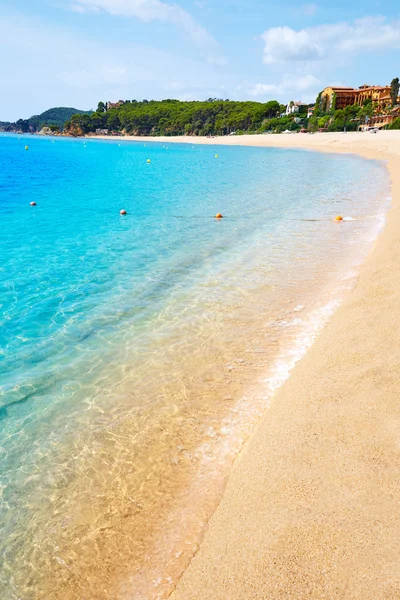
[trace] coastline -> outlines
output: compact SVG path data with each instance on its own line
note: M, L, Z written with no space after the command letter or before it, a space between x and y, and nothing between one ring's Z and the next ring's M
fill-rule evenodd
M386 224L359 272L357 283L273 399L272 405L242 449L233 466L222 499L212 518L200 547L171 596L171 600L205 600L315 598L394 599L400 596L400 526L397 518L398 498L400 494L398 429L400 421L398 402L400 387L396 377L399 359L397 347L400 329L397 317L400 289L398 282L400 207L400 132L390 131L377 133L256 136L205 139L181 138L130 138L142 142L244 145L306 149L324 152L355 153L369 159L386 160L392 183L392 208L387 215Z
M141 142L225 144L307 149L325 152L355 153L367 158L387 161L392 183L392 205L384 229L360 270L357 283L285 383L278 391L270 407L236 459L221 501L212 518L200 547L171 596L171 600L290 598L395 598L400 594L400 525L397 518L397 499L400 495L398 426L400 422L398 403L400 385L397 380L399 323L396 318L400 293L397 273L400 260L400 245L398 241L400 196L400 132L381 132L377 134L332 134L272 136L247 136L207 139L131 138Z
M311 437L311 442L307 439L304 443L304 436L299 439L300 434L305 434L303 430L315 426L315 414L319 417L320 415L325 416L319 404L324 404L324 393L328 390L330 400L333 396L333 391L329 389L329 385L324 380L324 376L330 384L330 377L332 374L332 365L328 362L323 372L317 376L320 380L315 381L314 372L309 379L303 372L303 362L308 358L310 350L308 350L305 359L297 365L295 372L299 371L303 374L301 379L297 378L294 388L291 382L293 375L292 373L289 381L284 385L283 390L290 385L294 399L288 394L287 400L283 400L283 409L276 408L277 402L281 403L280 391L272 400L272 407L273 417L271 418L266 414L259 413L262 419L260 425L256 428L254 434L254 424L250 432L251 436L237 459L236 454L242 445L238 445L235 455L236 462L234 468L231 473L230 482L225 492L224 497L220 505L222 489L213 502L211 510L207 509L204 519L201 523L201 530L194 536L198 538L192 543L193 547L190 551L190 557L196 552L198 547L197 543L203 539L204 529L209 520L209 516L214 512L214 517L211 519L209 531L200 547L200 551L192 562L192 566L187 569L175 592L176 596L172 594L172 598L212 598L216 597L227 598L265 598L268 591L268 597L281 597L285 598L290 597L303 597L305 592L310 588L301 587L290 589L283 589L282 596L276 596L276 592L275 588L265 588L265 582L262 578L264 574L259 571L269 568L271 569L268 575L268 583L275 575L275 566L271 564L266 567L263 563L260 569L260 564L256 564L255 560L258 560L258 555L270 558L271 552L271 540L278 540L285 535L285 528L287 524L299 526L296 520L299 515L303 520L300 524L307 518L311 518L311 509L301 512L306 506L310 492L308 491L306 496L302 496L299 507L295 504L296 498L294 500L287 491L293 491L293 488L298 495L300 489L303 494L303 489L312 478L315 484L310 488L312 493L320 494L322 492L317 488L322 484L324 493L330 482L326 483L322 475L326 473L319 473L312 463L312 457L303 452L304 446L308 445L308 449L316 450L317 454L327 454L326 448L318 446L320 441ZM188 559L182 567L182 570L178 564L180 571L175 573L166 570L167 575L173 575L164 580L160 579L159 585L157 577L149 577L148 582L151 592L153 592L152 585L160 589L153 590L157 597L167 597L171 592L174 587L175 582L180 578L182 573L188 565ZM141 597L148 594L139 590L140 585L134 576L128 579L123 576L121 577L115 572L105 568L104 572L109 571L110 577L105 577L103 586L105 595L111 581L118 585L118 582L125 581L130 590L127 590L125 584L123 584L123 589L119 589L118 597L126 597L132 595L132 587ZM165 522L160 533L160 538L156 537L155 557L158 556L156 567L159 571L161 557L181 555L180 548L178 553L165 552L165 538L168 537L168 518L158 520L160 523ZM355 213L350 213L342 212L345 217L349 214L355 216L369 214L369 211L364 211L360 208L364 201L360 195L360 190L365 189L365 181L355 191L353 198L353 203L355 207ZM120 535L115 535L115 540L120 546L129 524L125 519L126 509L123 505L124 511L121 511L122 517L118 522L121 527ZM211 551L215 554L210 554L210 550L207 551L207 541L214 530L214 520L217 519L217 524L222 517L222 524L219 529L215 543L211 543L212 548ZM350 354L350 370L354 378L350 381L349 388L355 382L359 385L359 379L360 365L353 365L354 357ZM211 161L215 169L219 172L219 168L218 161L212 160L216 151L220 152L220 156L224 157L224 151L211 148L210 152L204 151L203 155L209 160L211 155ZM195 503L196 511L197 516L199 505L204 491L201 486L190 491L190 496L198 499ZM276 139L275 141L280 143L285 142L285 146L288 147L290 138L299 145L301 139L308 136L274 136L277 138L281 137L281 140ZM332 170L332 163L330 163L328 170L332 172L332 187L336 187L336 176L341 178L342 170L340 164ZM364 148L364 151L368 154L370 158L389 159L389 154L382 155L379 152L369 148ZM213 562L215 569L217 564L222 564L223 575L228 582L218 579L219 573L210 572L210 562ZM314 395L319 393L316 384L323 382L321 397L315 400L313 396L311 403L306 393L302 393L306 390ZM122 574L125 568L128 573L130 573L132 564L128 561L124 562L118 561L118 570ZM272 136L264 136L254 139L254 136L249 136L248 143L257 141L256 145L267 142ZM197 563L200 559L200 569L205 572L206 582L201 580L193 569ZM311 366L315 368L321 369L323 352L315 356ZM90 575L94 582L98 583L103 574L96 573L88 568L85 578ZM342 236L343 228L347 225L334 224L330 221L329 226L334 230L336 234ZM293 537L287 536L281 545L280 552L285 552L289 547ZM188 516L184 515L183 511L179 511L179 517L178 530L182 530L182 524L188 520ZM248 399L253 409L256 405L257 395L249 390ZM295 160L296 153L288 153L280 152L283 161L288 162L288 157L291 157L289 161ZM254 359L258 369L260 372L260 366L263 377L265 373L262 368L262 356L256 355ZM216 412L216 406L219 405L218 399L214 392L212 399L212 413L215 418ZM264 318L270 307L267 302L264 311L259 303L258 310L261 318ZM331 418L333 411L339 403L341 398L329 403ZM258 595L251 596L249 590L249 579L251 583L258 590ZM246 466L234 480L232 488L231 482L240 466L244 460ZM240 557L235 565L236 556L234 551L241 548L242 556L246 556L244 561ZM326 146L325 152L334 152L324 141L319 139L312 143L318 143ZM317 544L312 544L311 550L323 554L324 550ZM362 136L366 143L369 139L376 144L378 136L366 136L365 134ZM222 513L226 496L228 499L228 508L225 520ZM325 510L331 501L326 492L325 496L326 504L319 507L319 510ZM112 550L113 546L110 538L108 538L107 545L107 551L110 556L113 554ZM324 422L324 431L328 431L328 436L332 440L337 433L330 431ZM357 329L360 324L357 318L348 322L348 329L352 330L353 326L353 322L357 324ZM317 321L319 322L320 315L316 315L309 320L313 328ZM266 473L265 457L270 457L275 458L275 461L270 462L268 466L268 472ZM284 481L285 488L284 491L275 489L280 480ZM260 447L256 445L260 434L258 433L261 428L264 432ZM241 521L245 522L249 517L249 526L240 531ZM299 471L303 468L302 477L299 482L298 474L293 467L297 465ZM210 475L209 466L204 472L204 481L208 480ZM332 359L335 360L341 359L342 348L337 347L338 355ZM384 218L382 210L375 211L379 213L379 221L382 225ZM277 515L280 526L276 529L276 523L269 521ZM245 331L246 339L251 337L251 332L247 324ZM280 453L276 451L275 445L277 444L277 440L282 441L282 445L279 449ZM286 453L293 451L293 446L296 446L295 457L286 455ZM233 586L228 587L233 577L236 577L236 572L238 579ZM235 145L242 145L243 137L235 139ZM368 366L369 355L373 355L374 348L373 345L365 362ZM293 580L293 573L290 571L283 576ZM333 207L328 205L328 210L327 219L331 221L330 213ZM147 522L149 518L148 509L142 513ZM246 496L243 495L245 485L249 487L249 494ZM353 136L342 136L342 139L346 137L346 142L351 139L354 145L354 140ZM353 352L357 352L352 345L348 341L345 341L346 346L351 347ZM313 161L319 157L308 155L304 157ZM317 590L318 592L314 597L318 598L323 597L321 590ZM207 140L203 142L213 145L215 143L215 139ZM341 148L340 152L355 152L354 148L350 150ZM142 147L141 152L146 159L147 149ZM114 565L112 560L108 562L103 560L103 565ZM143 138L133 138L143 146ZM283 567L279 565L278 570L283 572L283 568L287 565L283 560ZM372 245L372 239L376 239L377 231L370 239L370 248ZM369 383L372 388L375 381L375 374ZM131 546L132 544L132 536L125 536ZM365 173L367 181L369 181L370 174L365 168ZM319 334L320 336L326 336L327 327ZM335 453L336 449L333 444L333 453L335 460L330 461L335 463L336 457ZM237 530L237 534L236 538L230 537L232 532ZM380 246L381 236L375 245L375 249ZM396 211L390 211L389 218L396 215ZM99 515L103 515L103 509L94 511ZM309 403L315 409L313 413L309 411ZM68 581L68 588L72 594L71 581ZM150 573L146 568L143 576L147 577ZM318 136L309 136L309 143ZM93 543L94 539L93 537L90 545L97 548L97 544ZM325 157L325 160L331 160L335 164L333 157ZM148 141L156 141L161 142L158 138L152 138ZM301 460L307 465L306 474ZM396 304L394 300L393 309L393 314L395 314ZM257 512L253 512L253 504L258 508ZM188 143L193 144L193 138L188 138ZM222 139L217 142L222 145L226 140ZM393 359L392 372L395 368L395 359ZM227 392L227 386L223 390L225 398ZM223 207L224 214L228 212L227 207ZM330 343L328 338L327 347L330 352ZM356 272L359 273L360 267L358 262ZM338 597L344 597L343 589ZM117 148L110 148L111 143L108 148L115 152ZM329 319L329 314L323 323L327 323ZM299 562L296 554L295 560L297 566ZM278 560L274 557L273 562L279 564ZM325 597L334 597L332 592ZM182 142L181 137L173 141ZM305 538L304 533L299 536L300 539ZM367 378L365 374L362 379L363 383ZM363 433L362 439L365 446L365 437ZM350 596L353 597L367 597L363 594L359 596ZM332 136L326 136L326 139L332 140ZM104 539L102 532L98 539ZM311 150L319 150L319 148L307 148ZM361 350L363 351L366 345L362 344ZM283 392L283 398L286 398L287 393ZM304 416L304 411L308 411L306 418ZM114 501L113 507L116 511L116 504ZM219 542L223 542L223 546L218 546ZM201 559L204 547L206 551ZM340 493L343 488L340 488L336 495ZM344 296L349 297L348 290ZM243 426L243 420L241 420L239 425ZM245 434L244 440L248 438L248 434ZM159 588L164 588L164 582L168 590ZM396 148L393 148L393 152L398 152ZM379 322L379 318L375 317L375 321ZM396 203L396 198L395 196L393 207ZM337 373L337 367L334 373L335 377ZM219 425L219 418L215 420ZM328 466L327 471L333 468ZM91 549L89 548L88 552L90 556ZM394 507L391 512L395 514ZM188 537L186 537L186 545L188 542ZM311 335L311 340L316 336ZM383 348L384 341L380 344ZM156 456L161 456L158 451ZM117 531L116 526L112 531ZM347 159L341 162L345 164ZM295 189L295 195L299 191ZM315 236L313 239L315 244L316 239ZM343 267L345 263L339 263ZM305 353L301 351L301 357ZM254 377L250 381L254 383ZM219 509L215 510L219 503ZM229 519L232 513L233 519ZM333 264L334 269L338 266ZM106 489L111 491L110 486ZM350 295L352 298L353 294L351 291ZM98 144L97 149L102 145ZM119 148L116 154L119 155ZM307 193L310 194L310 187ZM356 200L360 200L360 205ZM306 571L311 571L308 567ZM382 591L378 589L378 594ZM221 596L216 595L221 592ZM274 439L269 440L270 436ZM107 506L111 505L108 501ZM193 529L192 525L188 528ZM75 594L78 592L76 587ZM379 142L382 143L382 137ZM342 145L337 143L338 147ZM375 220L368 223L374 223ZM395 348L395 342L392 347ZM182 564L179 558L179 564ZM367 312L366 317L370 314ZM369 372L367 377L370 378ZM296 458L298 453L299 459ZM347 479L345 484L348 485ZM283 495L282 499L279 494ZM198 143L202 143L201 139ZM358 280L357 276L354 280ZM343 375L339 372L339 376ZM395 425L391 428L395 429ZM276 507L278 505L279 512ZM252 531L252 535L248 534ZM197 590L201 589L201 593ZM227 364L230 364L229 359ZM78 580L75 583L79 584ZM185 585L188 586L185 590ZM330 449L332 452L332 445ZM63 560L65 557L63 553ZM282 506L278 503L281 502ZM108 578L107 584L105 583ZM391 318L393 322L393 316Z
M387 160L392 183L392 207L383 230L360 270L357 283L285 383L278 391L269 409L235 461L221 501L209 523L203 542L170 598L176 600L291 598L397 598L400 592L400 525L397 518L397 499L400 495L398 426L400 422L398 403L400 385L397 379L399 324L396 319L400 290L397 275L400 252L398 239L400 196L400 132L381 132L376 135L360 134L323 134L312 136L242 136L238 138L203 140L197 143L237 143L245 145L292 147L329 152L356 153L366 158Z

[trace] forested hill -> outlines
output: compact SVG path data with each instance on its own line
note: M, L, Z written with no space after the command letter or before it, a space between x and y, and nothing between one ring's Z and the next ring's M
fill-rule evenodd
M91 114L91 111L84 111L77 109L66 107L58 107L49 109L37 116L33 116L28 120L31 124L36 125L39 130L43 124L50 125L55 125L61 128L63 127L65 122L70 119L72 115L77 114Z
M20 119L14 123L4 123L3 128L7 131L13 131L32 132L39 131L44 125L56 127L60 129L64 128L64 123L71 118L72 115L79 114L83 114L90 115L92 111L83 111L78 109L67 107L56 107L47 110L39 115L35 115L27 119Z
M184 102L177 100L147 101L126 101L117 107L107 110L103 102L99 103L97 111L90 115L85 114L75 115L65 123L65 130L73 135L80 135L94 132L98 129L107 129L111 131L123 131L135 135L222 135L241 130L252 131L258 130L265 120L277 117L285 108L276 101L271 101L266 103L250 102L240 102L225 100L210 99L206 101L192 101Z

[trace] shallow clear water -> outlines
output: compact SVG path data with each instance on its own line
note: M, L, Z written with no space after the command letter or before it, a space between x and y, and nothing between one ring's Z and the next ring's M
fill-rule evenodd
M107 142L0 135L0 584L1 598L162 598L169 591L195 549L206 521L218 500L230 463L277 388L354 280L354 273L383 223L382 215L388 204L389 185L384 165L356 157L274 149ZM355 219L339 223L331 220L338 213ZM219 211L226 217L219 222L212 217Z

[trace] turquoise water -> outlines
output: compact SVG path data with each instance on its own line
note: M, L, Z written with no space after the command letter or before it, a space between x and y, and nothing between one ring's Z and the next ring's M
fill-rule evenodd
M133 566L144 554L151 563L146 527L154 530L168 499L172 507L176 492L200 468L192 456L207 434L216 446L206 451L214 457L221 434L211 435L226 418L250 380L268 370L280 350L280 360L307 320L304 315L335 301L342 284L365 255L383 220L379 217L388 206L389 183L384 165L352 156L328 155L290 150L68 139L0 135L0 522L1 598L118 598L113 581L121 577L112 564L117 553L119 563ZM92 596L85 595L99 580L103 564L109 564L107 586ZM147 518L136 512L120 527L120 515L133 504L147 507ZM355 218L340 224L331 222L336 213ZM98 532L108 531L106 549L97 539ZM212 218L218 211L225 215L221 222ZM186 462L171 457L176 449ZM215 398L229 398L222 407ZM254 351L249 359L249 343Z

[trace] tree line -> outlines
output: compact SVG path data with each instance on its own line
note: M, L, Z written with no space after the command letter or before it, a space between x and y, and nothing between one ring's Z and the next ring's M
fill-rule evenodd
M99 129L106 129L117 132L122 131L134 135L164 135L168 136L185 135L226 135L231 133L252 132L259 131L268 120L275 119L285 110L285 106L274 100L264 103L248 101L244 102L216 99L210 99L206 101L182 101L171 99L159 101L125 101L121 106L107 110L104 102L99 102L97 109L92 115L74 115L64 124L64 130L72 134L79 135L95 132Z
M9 122L5 123L0 123L0 127L5 131L20 131L24 133L33 133L39 131L44 127L48 127L55 132L62 130L65 122L75 114L91 114L92 111L82 111L76 108L62 107L55 107L50 109L49 109L39 115L34 115L27 119L20 119L13 123Z

